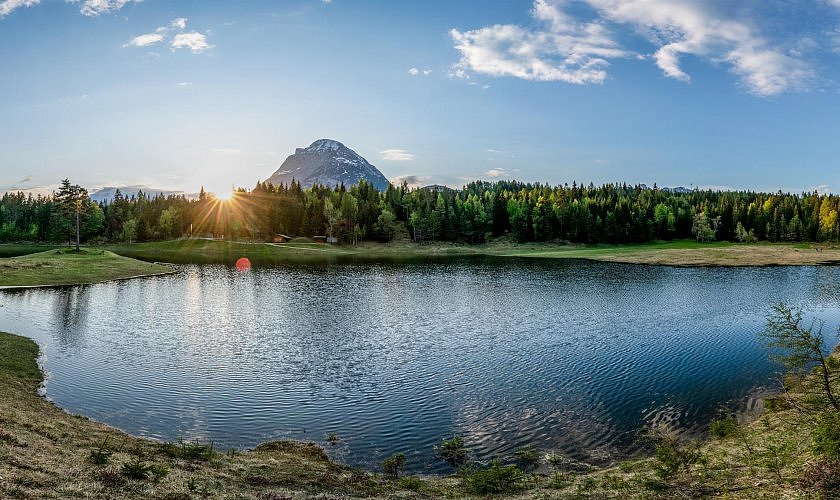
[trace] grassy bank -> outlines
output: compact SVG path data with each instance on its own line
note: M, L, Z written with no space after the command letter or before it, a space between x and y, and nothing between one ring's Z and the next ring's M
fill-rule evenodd
M168 266L146 262L118 255L108 251L95 249L83 249L79 252L62 248L16 257L0 259L0 287L15 287L61 285L93 283L144 275L154 275L172 272Z
M816 424L792 409L776 409L748 426L730 422L719 429L719 438L701 445L675 446L668 439L660 441L655 458L622 463L618 466L594 470L536 454L541 473L526 473L511 465L477 469L449 477L392 477L353 469L330 461L320 446L288 441L266 443L251 451L223 451L201 444L160 443L127 435L115 429L66 412L36 394L42 377L35 360L39 349L31 340L0 332L0 464L0 498L257 498L366 497L389 498L477 498L495 490L510 498L684 498L713 497L738 498L815 498L814 494L802 480L804 471L813 460L808 430Z
M109 250L122 255L147 261L159 261L177 263L219 263L230 264L240 257L247 257L257 265L343 262L352 261L425 260L457 256L480 256L560 259L581 259L638 264L686 266L754 266L840 264L840 248L821 246L819 253L811 244L735 244L724 242L704 243L686 240L629 245L601 245L593 246L538 243L522 244L499 242L477 245L443 243L417 244L406 242L384 244L366 243L355 246L332 246L311 243L253 244L204 240L178 240L172 241L109 246Z

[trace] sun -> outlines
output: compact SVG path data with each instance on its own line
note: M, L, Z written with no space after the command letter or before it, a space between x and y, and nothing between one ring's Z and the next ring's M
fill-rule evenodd
M224 192L217 194L214 195L217 200L226 202L231 200L233 196L233 192L232 191L230 192Z

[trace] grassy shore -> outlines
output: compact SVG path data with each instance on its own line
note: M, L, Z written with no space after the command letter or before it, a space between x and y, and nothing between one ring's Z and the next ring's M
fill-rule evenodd
M805 465L813 460L807 431L815 424L795 411L782 409L767 413L752 424L735 426L722 438L688 447L660 448L659 457L634 461L603 469L590 469L555 463L555 470L544 464L540 473L522 473L515 469L496 469L503 474L471 472L445 477L394 477L357 470L332 462L317 444L283 441L266 443L251 451L215 450L207 444L161 443L131 436L102 424L67 413L36 394L42 379L36 361L38 345L25 338L0 332L0 452L0 498L266 498L333 498L356 497L395 498L484 498L483 486L501 486L507 498L817 498L800 481Z
M173 271L168 266L146 262L118 255L108 251L96 249L83 249L79 252L62 248L16 257L0 259L0 287L49 286L94 283L131 277L163 274Z
M442 243L418 244L403 242L385 244L365 243L354 246L331 246L309 243L255 244L204 240L177 240L173 241L108 246L108 249L118 254L142 260L178 263L233 263L238 257L247 257L257 265L362 261L413 260L429 260L439 258L481 256L508 258L578 259L638 264L684 266L753 266L840 264L840 248L825 245L756 243L752 244L734 244L725 242L701 243L687 240L629 245L572 245L537 243L529 244L499 242L477 245Z

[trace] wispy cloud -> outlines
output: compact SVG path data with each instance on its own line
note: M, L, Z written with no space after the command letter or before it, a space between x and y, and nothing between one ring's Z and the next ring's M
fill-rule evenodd
M750 92L762 96L770 96L802 88L813 76L813 69L793 52L774 42L755 28L759 23L748 17L749 9L738 10L723 3L710 0L583 0L594 12L594 19L584 20L567 13L568 0L534 0L531 14L537 23L536 27L500 24L467 31L451 30L450 34L462 58L451 69L451 76L465 78L474 73L496 76L510 76L528 80L565 82L575 84L597 84L606 81L610 59L634 57L642 62L650 58L621 48L610 29L626 25L632 34L645 37L655 48L651 58L667 77L687 82L692 79L681 65L681 56L690 55L712 62L726 64ZM839 5L840 0L828 0Z
M65 0L69 3L76 3L80 5L80 11L83 15L90 16L97 16L113 12L119 10L127 4L134 2L139 2L143 0Z
M506 169L502 168L493 168L484 173L485 175L492 178L498 178L510 176Z
M415 67L411 67L408 71L409 74L413 76L417 76L422 74L424 76L428 76L434 71L430 69L425 69L421 70Z
M189 33L179 33L172 39L171 48L174 50L181 48L186 48L195 53L200 53L213 47L213 46L208 43L205 35L198 32L193 32Z
M379 152L382 156L382 160L391 161L411 161L415 159L415 155L408 152L408 151L401 149L390 149Z
M117 11L129 3L136 2L140 2L143 0L65 0L65 3L78 4L80 13L84 15L93 17ZM0 18L4 17L21 7L30 7L39 4L41 0L0 0Z
M164 35L159 33L150 33L146 34L139 35L134 38L128 43L123 46L126 47L133 46L136 47L143 47L155 44L160 42L164 40Z
M396 186L402 185L404 181L410 188L415 188L422 187L428 184L431 178L432 177L414 174L409 174L398 176L388 180Z
M173 51L183 48L189 49L192 53L200 53L213 47L207 40L206 35L195 31L186 33L184 31L187 25L187 19L182 17L178 17L169 22L167 25L158 27L153 33L148 33L137 36L122 47L144 47L160 43L164 41L171 36L170 47Z
M2 0L0 3L0 18L4 17L10 14L17 9L23 7L30 7L39 4L41 0Z

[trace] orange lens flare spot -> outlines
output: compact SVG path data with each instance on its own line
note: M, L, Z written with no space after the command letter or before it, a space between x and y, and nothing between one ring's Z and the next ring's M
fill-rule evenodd
M251 263L249 259L245 257L242 257L237 260L235 265L238 271L243 272L247 271L251 269Z

